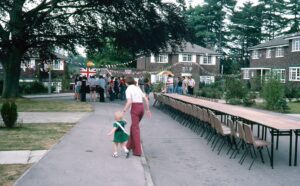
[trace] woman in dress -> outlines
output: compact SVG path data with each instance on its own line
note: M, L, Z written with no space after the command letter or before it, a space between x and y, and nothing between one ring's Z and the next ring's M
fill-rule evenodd
M141 156L141 150L140 135L140 131L139 124L144 114L144 107L143 100L145 101L146 107L146 114L150 117L151 117L151 113L149 109L149 102L145 95L136 83L133 77L127 77L126 80L126 84L128 84L128 86L125 93L126 95L127 101L125 106L123 110L124 115L131 106L131 119L132 123L130 129L130 136L127 145L128 150L133 150L133 155L137 156Z

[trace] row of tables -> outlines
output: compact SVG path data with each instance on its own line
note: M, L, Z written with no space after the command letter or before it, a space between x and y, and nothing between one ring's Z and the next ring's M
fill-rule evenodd
M288 135L290 139L289 150L289 165L292 166L292 157L293 131L296 135L295 140L295 147L294 152L295 150L294 161L294 166L297 166L297 154L298 136L300 133L300 121L289 118L282 114L269 112L270 111L265 111L243 107L231 105L200 99L193 97L175 94L165 94L163 95L186 103L193 104L199 106L203 108L209 109L219 113L249 122L253 124L257 124L259 126L270 129L271 137L271 166L273 169L274 161L274 135L278 136L283 135ZM265 134L266 135L267 130L263 130Z

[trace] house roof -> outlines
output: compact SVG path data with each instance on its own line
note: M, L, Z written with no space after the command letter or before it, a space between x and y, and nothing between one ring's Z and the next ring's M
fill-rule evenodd
M292 38L299 38L300 36L300 32L298 32L296 33L290 34L285 37L286 40L288 40Z
M56 58L66 60L69 59L65 56L59 53L55 52L52 53Z
M289 41L284 38L286 37L278 37L280 38L276 38L272 40L268 41L264 43L262 43L258 45L251 47L249 47L249 50L253 50L258 49L271 47L278 46L283 46L281 45L286 46L284 45L288 46L289 42Z
M205 54L209 54L220 55L220 54L213 50L208 49L195 44L193 44L189 42L185 42L182 46L183 47L176 47L176 48L172 50L172 47L170 46L167 47L167 49L162 49L161 52L170 53L188 53Z

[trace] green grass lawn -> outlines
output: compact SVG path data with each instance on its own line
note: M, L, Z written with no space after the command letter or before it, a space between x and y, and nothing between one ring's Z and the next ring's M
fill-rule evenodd
M288 102L288 107L291 109L286 113L291 114L300 114L300 102ZM256 103L253 107L260 109L266 110L266 109L263 103ZM276 112L278 111L273 111Z
M290 109L289 113L296 114L300 114L300 102L291 102L293 103L288 103L288 105Z
M0 151L19 150L44 150L49 149L60 140L63 135L71 129L75 125L71 124L24 124L20 127L9 129L4 127L0 127Z
M71 124L62 124L58 123L56 124L25 124L20 127L9 129L4 127L0 127L0 151L21 150L48 150L54 145L59 142L59 141L64 135L67 132L75 125ZM12 164L8 165L0 165L0 186L10 186L33 164L28 164L24 165L20 164Z
M18 112L89 112L93 111L92 105L88 103L84 102L77 102L59 101L39 100L21 99L17 99L16 102L18 108ZM0 108L1 108L4 101L3 99L0 99Z
M13 185L16 180L32 165L30 164L25 165L21 164L13 164L11 165L0 165L0 185L3 186L9 186Z

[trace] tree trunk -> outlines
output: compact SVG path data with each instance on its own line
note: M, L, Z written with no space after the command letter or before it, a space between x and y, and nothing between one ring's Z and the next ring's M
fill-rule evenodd
M15 98L19 96L19 85L20 71L20 67L22 56L23 55L21 49L19 49L15 47L13 47L8 55L6 59L3 60L4 75L3 90L2 94L2 98Z

